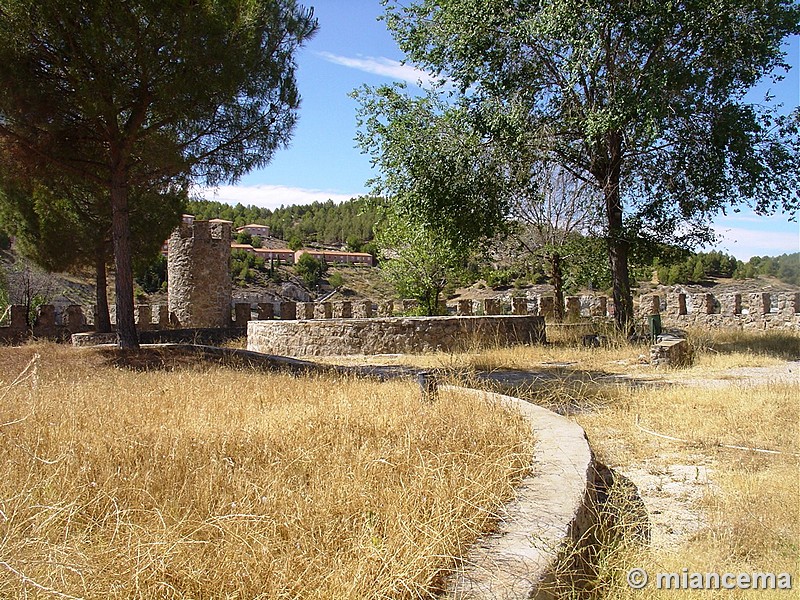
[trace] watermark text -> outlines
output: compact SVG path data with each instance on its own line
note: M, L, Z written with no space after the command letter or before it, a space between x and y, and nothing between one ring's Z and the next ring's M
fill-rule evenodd
M627 584L634 589L643 589L650 585L656 589L664 590L792 590L792 576L788 573L754 572L744 573L733 573L693 572L686 568L679 572L665 573L657 573L652 577L645 569L635 568L627 572Z

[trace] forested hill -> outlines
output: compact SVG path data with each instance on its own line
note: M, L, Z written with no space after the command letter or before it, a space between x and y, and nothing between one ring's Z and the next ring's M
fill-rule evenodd
M271 229L272 236L286 240L296 237L305 242L316 242L326 244L343 244L356 239L363 243L374 238L374 227L379 218L378 210L370 206L368 198L355 198L337 205L331 200L304 205L294 205L273 210L256 206L246 206L239 204L233 206L219 202L203 200L192 200L187 203L186 211L199 219L221 218L234 221L234 228L253 223L268 225Z

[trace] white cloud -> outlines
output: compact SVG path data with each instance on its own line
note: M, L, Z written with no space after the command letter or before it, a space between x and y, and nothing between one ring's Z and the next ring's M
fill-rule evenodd
M800 231L782 231L717 226L713 227L722 240L716 245L741 260L748 260L753 256L774 256L786 253L794 253L800 251Z
M363 56L353 57L346 57L327 52L318 52L317 54L326 61L372 74L383 76L398 81L403 81L424 87L430 87L435 83L435 78L423 71L413 66L405 65L398 61L382 57L368 57Z
M192 190L193 194L208 200L221 202L233 205L240 203L246 206L251 205L272 209L282 206L311 204L315 201L325 202L330 199L337 204L360 195L356 193L344 193L325 190L309 189L275 185L254 185L252 186L222 186L215 188L196 187Z

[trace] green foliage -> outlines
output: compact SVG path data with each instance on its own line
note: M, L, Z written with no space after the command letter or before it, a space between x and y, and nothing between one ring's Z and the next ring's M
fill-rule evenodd
M256 271L265 271L265 262L263 257L257 257L247 251L241 250L236 250L231 253L230 271L233 278L237 283L242 284L249 283L255 280L256 276Z
M427 231L431 235L446 238L451 249L462 253L485 240L501 228L507 208L507 199L503 194L505 178L500 164L488 146L467 105L448 102L434 90L421 97L413 98L406 94L404 86L398 84L373 89L366 86L354 92L353 97L359 102L357 142L380 170L379 176L369 182L375 195L385 195L395 217L416 231Z
M653 265L657 271L659 282L665 285L670 285L692 283L701 283L709 278L728 278L733 277L743 264L734 257L718 251L713 251L708 253L692 253L682 260L673 258L674 262L665 264L660 260L654 261Z
M294 265L295 271L309 288L314 288L317 284L320 278L324 275L327 270L327 266L325 262L318 259L307 253L303 253Z
M296 251L300 250L303 246L303 240L298 236L292 236L288 241L288 246L291 250Z
M383 274L394 286L401 297L414 299L418 301L421 313L429 316L438 314L440 296L449 283L458 278L463 271L467 256L463 247L452 243L450 239L422 226L404 221L393 215L386 221L383 230L379 233L378 240L383 249L381 264Z
M733 276L738 279L754 278L760 275L765 275L777 277L782 282L793 285L800 285L800 253L794 253L792 254L785 254L775 257L770 257L766 256L762 257L754 256L746 263L739 263Z
M335 288L341 287L344 283L344 278L340 272L336 271L329 276L328 281L329 285Z
M785 68L782 40L800 31L800 6L791 0L756 2L748 0L703 0L688 5L665 2L585 2L577 0L511 3L488 0L418 0L407 3L387 2L386 24L411 63L451 84L453 112L441 110L440 115L471 113L479 118L466 125L455 118L437 118L460 132L421 136L421 143L435 147L426 153L411 151L409 159L379 150L372 154L390 184L394 173L385 169L417 157L431 157L430 164L414 163L416 176L424 188L448 181L447 160L439 161L438 149L459 154L450 141L472 133L476 122L485 142L493 144L497 154L508 156L506 172L523 181L532 154L554 161L583 180L593 182L600 194L617 323L625 327L633 318L628 252L638 239L667 240L687 247L712 238L710 219L724 207L748 204L760 213L796 210L800 201L800 109L790 115L780 114L775 104L747 105L744 92L776 69ZM368 132L378 132L377 140L360 142L372 148L384 138L417 136L416 116L426 100L394 99L388 91L362 104L385 121L368 122ZM442 194L441 203L423 214L472 215L473 202ZM433 195L422 193L423 205L411 203L421 211L430 207ZM480 178L473 177L474 193L480 193ZM437 129L422 127L423 135Z
M234 237L235 241L240 244L252 245L252 237L250 233L244 232L238 232Z
M135 281L145 293L154 293L162 290L167 282L167 258L159 253L155 259L143 265L137 269Z
M352 234L347 237L346 243L347 249L351 252L361 252L363 244L363 241L357 236Z
M23 181L38 180L58 191L85 184L104 190L113 226L118 333L122 347L138 346L134 321L132 261L129 237L137 218L130 211L129 189L145 194L175 186L185 190L192 176L210 185L236 180L249 171L267 164L276 150L288 144L300 102L295 80L295 50L317 30L313 13L290 0L210 0L202 2L157 2L134 0L123 8L109 0L87 3L80 0L16 0L2 4L0 23L0 149L15 148L3 158L14 163L14 177ZM158 219L139 214L146 228Z
M499 269L491 269L487 271L484 277L488 286L495 290L508 288L517 280L523 276L520 272L513 268L501 268Z

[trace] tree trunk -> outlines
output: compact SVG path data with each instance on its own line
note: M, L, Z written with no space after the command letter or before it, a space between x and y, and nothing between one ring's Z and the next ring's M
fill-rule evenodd
M612 281L614 316L617 328L629 335L633 328L633 303L629 278L628 261L629 242L625 234L623 224L623 209L619 190L622 158L622 139L619 133L610 133L607 139L608 163L602 180L608 229L607 246Z
M116 319L120 348L139 348L134 316L133 282L129 219L127 172L115 161L112 172L111 193L112 219L112 229L115 265Z
M107 284L106 267L105 250L100 247L96 250L96 301L95 324L95 331L99 333L109 333L112 331L111 326L107 293Z
M554 289L554 317L556 321L563 321L565 308L563 288L563 274L562 261L560 256L557 252L552 254L550 258L551 266L551 284Z

